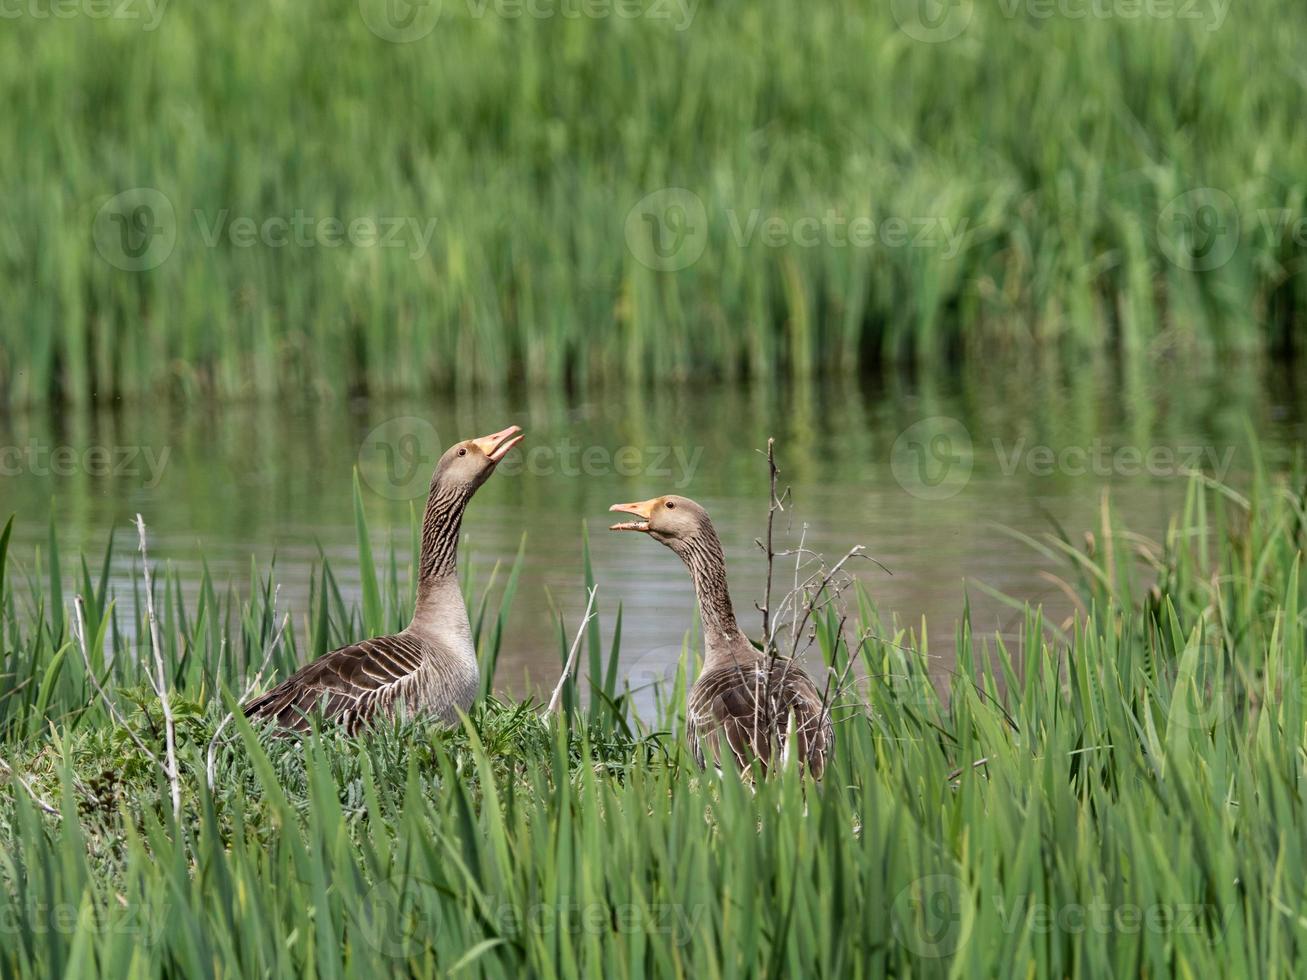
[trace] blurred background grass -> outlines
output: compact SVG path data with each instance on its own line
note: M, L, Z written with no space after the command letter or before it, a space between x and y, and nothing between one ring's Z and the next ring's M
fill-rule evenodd
M242 9L181 0L119 9L136 16L39 18L25 5L0 31L1 278L6 298L0 349L0 404L173 394L377 393L698 377L730 379L861 371L890 361L970 360L1040 347L1069 359L1103 348L1131 358L1180 350L1201 360L1302 346L1307 140L1301 121L1305 9L1275 2L1141 8L1009 5L941 7L938 25L906 0L874 8L844 0L804 7L771 0L638 6L642 16L529 15L501 5L445 1L430 32L409 44L384 40L372 1L275 3ZM632 206L663 187L682 187L703 205L702 255L676 272L648 268L625 233ZM172 251L154 268L126 271L107 259L96 221L115 194L141 187L157 189L171 206ZM231 221L295 217L402 221L401 246L236 243ZM798 220L830 215L922 230L964 229L955 255L946 243L851 246L822 231L810 246L795 241ZM778 244L740 230L770 217L790 231ZM412 229L436 222L428 247Z

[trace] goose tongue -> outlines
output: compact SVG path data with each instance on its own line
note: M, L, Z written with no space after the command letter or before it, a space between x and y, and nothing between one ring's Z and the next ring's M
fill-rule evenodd
M650 529L647 521L632 521L630 522L621 522L610 525L609 529L615 531L637 531L646 532Z
M642 520L622 522L611 525L609 529L615 531L637 531L646 533L650 530L649 519L651 515L653 501L642 501L633 503L615 504L610 507L610 512L620 512L634 514Z
M498 462L515 446L524 438L521 428L515 424L505 429L493 434L472 440L492 462Z

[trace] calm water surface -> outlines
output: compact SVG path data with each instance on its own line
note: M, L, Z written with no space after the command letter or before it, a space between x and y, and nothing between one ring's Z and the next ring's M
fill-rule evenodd
M588 528L606 628L622 603L624 666L641 676L676 661L694 604L688 578L672 553L642 536L607 533L609 504L677 491L707 506L726 546L737 613L754 634L763 565L753 540L763 532L766 509L765 441L776 435L784 481L793 486L794 506L780 537L836 556L859 542L893 573L864 564L857 573L884 613L915 629L928 620L936 674L948 671L953 634L969 581L1043 604L1056 621L1074 609L1050 575L1062 571L1008 531L1042 535L1056 522L1076 538L1099 527L1104 493L1130 529L1157 538L1185 494L1184 468L1195 464L1239 484L1250 465L1253 432L1271 466L1284 466L1307 437L1304 397L1288 374L1237 364L1216 376L1198 376L1173 366L1149 371L1147 384L1109 364L1066 369L996 371L946 383L905 380L789 387L702 385L572 399L529 392L396 401L371 399L193 407L159 404L0 416L0 511L18 513L13 556L27 564L44 544L52 499L65 553L101 554L110 529L118 528L117 578L131 575L129 520L139 510L151 528L154 554L194 582L203 556L215 573L245 589L252 555L262 566L276 554L283 599L303 622L311 567L323 550L350 597L357 597L351 473L359 467L370 524L383 550L393 540L407 568L409 507L421 508L432 464L444 444L518 423L528 438L475 498L466 517L464 555L484 579L495 560L510 562L525 531L526 561L497 682L509 692L552 683L559 658L551 608L562 607L573 626L583 604L581 531ZM969 589L976 631L1011 635L1017 627L1013 612L977 588Z

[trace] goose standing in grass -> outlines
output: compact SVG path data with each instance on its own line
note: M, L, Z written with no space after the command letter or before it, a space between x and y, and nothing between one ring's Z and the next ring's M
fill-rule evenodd
M813 777L820 778L833 743L833 732L828 711L815 685L798 664L787 657L767 654L756 648L738 627L728 589L723 548L705 509L683 496L669 495L640 502L614 505L609 510L635 515L639 520L613 524L611 530L644 532L673 551L687 566L697 595L705 638L705 656L702 672L689 691L687 709L687 737L700 767L709 759L719 765L724 744L742 770L758 762L765 773L776 751L787 754L789 737L795 739L799 760Z
M457 548L464 508L507 453L523 438L517 425L491 435L461 442L445 451L434 471L423 522L415 613L407 628L396 634L370 639L325 654L243 708L249 718L271 721L286 729L306 731L315 712L353 734L376 717L391 717L398 711L435 717L445 724L455 724L459 711L467 711L478 693L480 678L470 625L457 574Z

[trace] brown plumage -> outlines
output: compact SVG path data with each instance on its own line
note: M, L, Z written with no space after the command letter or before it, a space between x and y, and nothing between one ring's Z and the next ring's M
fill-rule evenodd
M820 779L834 740L829 714L815 685L795 660L758 651L738 627L728 589L723 549L705 510L689 498L671 495L635 503L614 505L610 510L634 514L641 519L612 525L613 530L645 532L677 554L687 566L697 594L705 637L705 667L689 691L687 707L687 736L699 764L721 765L723 749L729 750L742 770L756 763L766 772L778 752L785 754L793 737L798 757L812 776Z
M519 428L514 426L492 435L455 444L441 457L434 472L423 522L417 601L412 622L399 633L366 640L326 654L244 706L245 715L295 731L307 731L315 714L353 734L375 718L392 716L400 711L414 715L430 715L447 724L455 723L459 712L468 710L475 698L480 679L470 626L457 575L457 548L462 516L469 500L508 451L522 439Z

